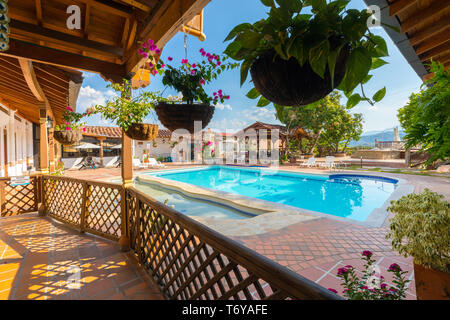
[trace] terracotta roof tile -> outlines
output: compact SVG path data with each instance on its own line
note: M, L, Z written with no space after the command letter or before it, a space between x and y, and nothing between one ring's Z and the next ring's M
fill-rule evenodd
M100 126L86 126L86 132L83 133L83 135L90 136L102 136L110 138L121 138L122 136L122 131L120 127ZM169 130L164 129L160 129L158 133L158 137L163 138L170 138L171 136L171 131Z

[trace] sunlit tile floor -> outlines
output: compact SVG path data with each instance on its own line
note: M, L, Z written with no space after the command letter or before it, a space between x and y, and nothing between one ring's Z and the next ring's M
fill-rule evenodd
M163 298L159 291L153 284L143 270L137 266L128 254L120 252L118 244L90 235L85 235L61 225L48 218L42 218L33 213L12 217L0 218L0 299L139 299L158 300Z

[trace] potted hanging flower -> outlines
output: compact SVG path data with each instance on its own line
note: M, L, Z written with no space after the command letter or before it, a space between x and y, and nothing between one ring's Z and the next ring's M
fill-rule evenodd
M53 133L54 139L63 145L72 145L77 143L82 140L82 131L86 132L85 123L80 122L83 117L87 115L87 113L78 113L73 110L69 105L63 113L64 124L55 125L55 129Z
M390 221L390 231L385 237L391 240L392 248L404 256L412 256L414 260L414 270L417 299L422 300L450 299L450 258L449 254L450 234L450 203L444 200L443 196L426 189L421 193L404 196L396 201L391 201L391 205L387 210L395 214Z
M126 80L123 84L115 83L107 86L119 93L113 97L104 105L95 105L90 111L94 114L100 114L102 118L110 120L123 129L126 135L132 139L136 140L145 141L153 140L157 137L158 131L158 125L143 123L144 118L148 115L158 101L159 97L158 93L148 91L142 92L136 96L128 95L131 90L131 82Z
M149 60L148 65L154 75L159 74L163 76L162 81L164 85L174 89L182 95L171 97L167 99L161 98L159 102L155 107L158 118L165 127L172 131L179 129L187 129L190 133L194 133L194 121L202 121L202 129L206 127L211 120L215 110L215 104L222 103L231 97L226 94L220 89L210 95L206 92L204 86L217 79L220 74L226 70L237 67L238 63L230 63L226 62L227 57L209 53L203 49L199 50L202 57L201 61L193 63L189 62L188 59L181 59L181 63L177 66L170 64L173 60L172 56L167 58L168 62L164 63L160 58L161 50L157 48L153 41L150 39L139 49L139 53Z
M225 50L226 54L237 61L241 61L241 85L245 82L250 72L255 87L246 95L253 99L260 98L257 106L267 106L270 102L282 106L303 106L322 99L336 88L342 90L349 99L348 106L353 106L363 100L373 103L379 101L385 96L386 88L381 89L370 99L365 96L364 91L353 94L354 89L370 80L369 71L387 63L380 58L388 55L387 47L384 39L371 33L369 29L370 14L365 10L345 9L349 1L335 1L315 0L279 1L267 0L260 0L264 5L270 8L267 18L258 21L253 24L245 23L238 25L230 32L225 41L232 41ZM312 14L304 13L304 9L311 9Z

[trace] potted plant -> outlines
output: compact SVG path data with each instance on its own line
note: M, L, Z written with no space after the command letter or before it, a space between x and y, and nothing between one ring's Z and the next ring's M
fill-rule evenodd
M156 138L158 133L158 125L143 123L144 118L147 116L154 107L160 97L159 97L158 93L147 91L141 93L135 97L130 97L129 92L131 92L131 82L127 80L124 80L123 84L115 83L107 86L119 93L108 101L105 106L99 105L94 106L92 109L89 109L90 113L99 114L104 118L114 122L123 129L126 135L135 140L146 141L152 140Z
M383 38L371 33L368 26L370 15L366 10L345 9L349 1L333 1L328 3L324 0L275 1L269 0L260 0L264 5L270 8L267 18L258 21L253 24L245 23L238 25L230 32L224 41L232 41L224 52L235 60L241 61L241 85L246 81L249 70L255 87L246 95L253 100L262 95L257 106L264 106L272 102L277 105L286 106L303 106L322 99L335 88L342 89L349 99L348 106L354 106L362 100L372 103L379 101L385 96L386 88L381 89L370 99L365 96L364 91L353 94L354 89L370 80L369 71L387 63L380 58L388 55L387 46ZM310 7L312 14L304 14L301 10Z
M69 105L63 113L64 124L55 125L55 129L53 133L54 139L63 145L72 145L77 143L82 140L82 131L86 131L85 126L84 128L85 123L80 123L81 119L88 113L83 113L83 114L75 112Z
M168 62L166 65L159 57L161 50L157 48L153 41L150 39L139 49L139 53L149 59L148 65L154 75L158 74L163 75L162 83L182 94L176 97L170 97L166 99L161 98L155 108L158 118L165 127L172 131L179 129L187 129L190 133L194 133L194 121L202 121L202 129L206 127L212 118L215 110L214 104L218 103L222 103L231 97L220 90L209 96L205 91L204 86L217 79L220 74L226 70L237 67L238 63L226 63L227 58L225 55L219 56L215 54L208 53L203 49L200 50L202 61L191 64L187 59L181 59L181 64L176 67L169 64L174 58L168 57Z
M392 248L404 256L412 256L414 260L414 268L416 287L416 295L419 300L438 299L450 299L450 258L449 254L450 232L450 203L444 200L443 196L427 189L419 194L410 194L392 202L387 210L395 214L390 221L390 232L386 235L387 239L391 238Z

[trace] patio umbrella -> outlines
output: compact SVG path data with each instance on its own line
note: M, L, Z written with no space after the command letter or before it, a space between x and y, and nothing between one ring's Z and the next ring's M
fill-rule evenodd
M117 145L113 147L110 148L112 149L122 149L122 144L118 144L120 145Z
M80 145L75 147L75 149L100 149L100 146L90 143L84 143Z

